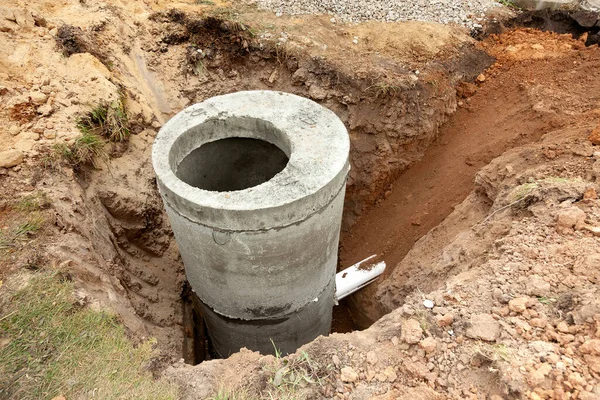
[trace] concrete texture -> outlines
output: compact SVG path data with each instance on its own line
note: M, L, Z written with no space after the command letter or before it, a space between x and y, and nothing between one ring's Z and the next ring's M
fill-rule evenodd
M305 98L280 92L252 91L215 97L182 111L163 126L153 145L153 163L157 176L157 181L186 269L188 280L201 301L221 317L211 332L218 352L226 354L249 343L256 349L273 349L266 333L274 335L282 329L282 340L277 345L290 351L321 334L329 333L334 290L329 290L335 275L340 227L346 178L349 170L349 138L344 126L334 113ZM223 323L239 334L214 336L215 330L224 332ZM326 314L309 312L311 302ZM308 313L309 317L295 318L294 313ZM247 332L239 327L262 326Z

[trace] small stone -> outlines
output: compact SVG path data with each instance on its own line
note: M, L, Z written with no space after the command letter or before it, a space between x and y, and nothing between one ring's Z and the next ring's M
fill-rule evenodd
M39 133L28 131L24 132L23 132L19 135L19 139L22 140L31 140L38 141L40 136Z
M378 373L373 377L376 379L380 382L385 382L387 380L387 376L382 373Z
M544 328L546 327L548 323L546 319L540 318L534 318L529 321L529 322L531 326L539 328Z
M397 336L393 336L391 339L391 343L395 346L397 346L399 344L399 340Z
M48 97L47 95L41 92L36 91L28 93L31 100L34 104L41 105L45 103Z
M43 116L47 116L51 115L54 111L53 107L49 104L45 104L37 108L38 115L39 114Z
M434 306L434 302L431 300L426 299L426 300L423 301L424 308L425 307L429 309L432 309Z
M598 196L596 191L594 187L590 187L584 192L583 199L585 201L589 201L598 199Z
M592 340L588 340L582 344L579 348L580 352L583 354L600 355L600 339L590 339Z
M393 383L397 378L397 375L393 367L389 366L383 371L383 373L387 378L388 381Z
M478 82L482 83L486 81L486 76L483 74L479 74L476 79L477 79Z
M501 329L500 324L495 320L491 314L476 314L471 316L470 322L471 326L466 330L466 336L470 338L493 342L499 337Z
M333 362L335 366L339 366L340 364L340 360L338 356L334 354L332 357L332 362Z
M9 132L12 136L16 136L20 131L19 127L16 125L11 125L8 130Z
M432 337L428 337L420 341L419 346L420 347L428 354L434 353L437 349L438 344L437 340Z
M542 384L546 378L546 377L552 370L552 366L547 363L543 363L540 367L533 371L529 374L528 379L530 385L534 386L538 386Z
M527 308L528 303L530 298L526 297L518 297L520 298L516 298L509 301L509 309L514 312L520 313L524 312Z
M447 313L442 316L438 316L436 319L437 323L440 327L444 327L451 326L454 321L454 315L450 313Z
M22 152L18 150L7 150L9 151L0 152L0 168L10 168L18 165L23 162L24 156Z
M341 371L341 379L343 382L350 383L357 381L358 377L358 373L351 367L345 366L347 367L342 368Z
M327 93L324 89L319 86L315 84L314 84L310 86L308 94L309 94L309 97L315 100L323 100L327 97Z
M568 324L564 321L561 321L557 326L556 328L559 332L564 333L569 333L569 328Z
M542 297L547 295L551 288L550 283L544 281L542 277L534 274L528 277L527 282L527 294L534 296Z
M600 124L589 134L588 139L593 145L600 145Z
M55 139L56 137L56 131L49 129L50 130L46 130L43 135L45 139Z
M585 225L586 213L577 207L576 206L572 206L560 211L557 217L557 226L556 224L558 230L573 229L581 229Z
M407 320L403 321L402 325L401 336L401 340L409 344L415 344L420 342L422 334L422 329L418 320L412 319Z
M372 365L374 365L377 363L378 359L376 353L373 351L369 351L367 354L366 358L368 363Z

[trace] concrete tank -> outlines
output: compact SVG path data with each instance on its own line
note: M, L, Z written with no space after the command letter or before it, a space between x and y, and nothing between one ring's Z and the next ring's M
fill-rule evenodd
M201 302L206 323L214 348L223 357L244 347L264 353L273 353L273 344L286 353L295 351L299 346L329 332L334 298L338 245L346 179L349 169L349 137L343 124L333 112L307 99L286 93L266 91L246 91L215 97L185 109L165 124L155 139L152 157L158 185L185 267L188 280Z

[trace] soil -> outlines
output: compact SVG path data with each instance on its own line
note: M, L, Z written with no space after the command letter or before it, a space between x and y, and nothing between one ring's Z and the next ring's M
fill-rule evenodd
M341 242L340 263L347 266L359 261L372 254L380 254L388 265L384 279L394 274L390 281L401 287L414 271L394 271L417 240L441 222L474 188L474 176L481 168L508 149L537 140L547 132L580 120L582 114L595 107L599 99L600 82L597 78L599 61L597 49L586 49L581 41L574 41L568 35L542 34L538 31L522 30L488 38L482 45L497 58L497 63L482 75L486 81L475 84L465 83L459 91L459 108L450 121L442 127L438 137L425 156L406 171L385 191L377 206L363 216L351 230L344 232ZM384 290L372 285L352 298L351 307L358 326L365 328L400 304L396 303L382 306L379 300Z
M0 278L7 279L21 268L44 265L63 270L74 278L80 302L117 312L135 341L150 336L157 338L157 357L152 370L179 383L184 398L210 398L222 385L254 395L284 397L293 389L295 398L366 398L592 399L600 397L598 278L594 266L600 253L600 204L597 199L598 153L588 136L600 121L600 53L597 46L585 47L586 38L528 29L516 29L475 42L464 29L416 22L396 23L335 24L325 17L277 18L244 5L228 8L209 2L183 1L179 3L135 1L110 5L98 0L64 2L19 0L13 5L0 7L0 95L6 107L0 110L0 152L11 149L25 157L15 165L0 169L2 229L14 223L14 204L28 194L42 192L49 200L44 228L1 261ZM350 130L352 167L346 198L340 269L375 253L388 263L385 277L351 298L355 320L369 329L319 338L284 360L243 350L226 360L213 360L193 366L177 361L195 345L181 297L185 292L185 274L153 177L149 154L153 139L163 122L185 106L218 94L247 89L279 89L312 98L336 112ZM72 144L79 135L77 119L96 105L124 97L133 134L125 144L105 144L109 156L95 168L74 168L48 161L56 143ZM291 386L281 381L291 371L311 375L304 385ZM341 330L349 330L344 309L335 313ZM422 306L425 298L434 302L433 309ZM75 44L65 55L62 44Z

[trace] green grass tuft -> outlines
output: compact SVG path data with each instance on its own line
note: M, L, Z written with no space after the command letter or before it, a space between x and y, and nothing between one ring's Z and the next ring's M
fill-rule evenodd
M110 103L101 103L77 121L77 125L82 135L86 135L90 133L95 133L105 137L114 142L121 142L126 140L130 135L129 123L125 109L125 103L122 97Z
M152 354L153 341L147 341L135 348L128 339L123 328L114 316L106 312L99 312L78 306L74 303L72 283L60 278L61 274L54 272L41 272L32 278L26 287L12 295L0 317L0 398L15 399L49 399L61 395L67 398L134 399L177 399L177 390L172 386L160 381L154 381L149 371L143 370L142 365L148 362Z
M104 149L104 143L101 138L89 130L83 129L81 134L72 144L62 143L54 144L53 153L50 158L50 164L55 164L55 161L63 159L69 165L75 169L79 169L85 165L91 165L97 168L99 160L106 159L107 155Z

